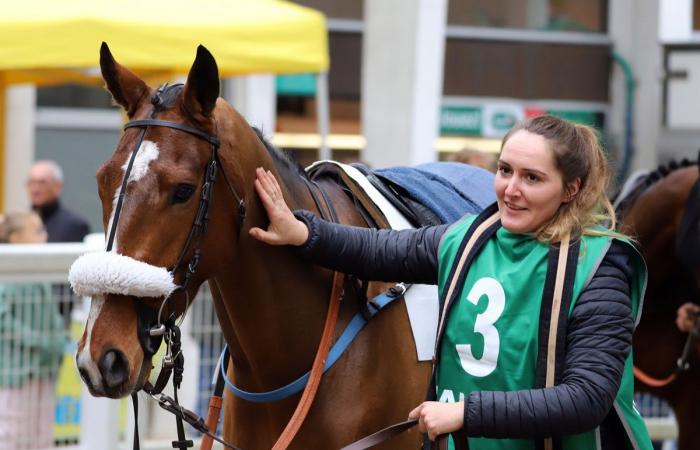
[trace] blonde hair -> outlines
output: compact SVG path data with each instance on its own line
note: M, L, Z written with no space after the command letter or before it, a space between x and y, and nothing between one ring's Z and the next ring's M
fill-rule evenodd
M0 215L0 243L9 243L12 234L21 231L27 227L30 219L34 217L39 218L37 213L30 211L28 212L12 212L4 215Z
M562 175L564 189L568 191L572 183L578 178L580 182L579 190L569 202L562 203L553 217L539 228L536 232L537 239L544 242L559 242L568 231L573 237L583 235L600 235L616 237L625 236L615 231L615 211L606 193L610 182L610 175L607 158L600 144L596 131L590 126L573 123L551 115L543 115L524 120L515 125L503 138L501 149L512 135L521 130L542 136L547 140L555 165Z

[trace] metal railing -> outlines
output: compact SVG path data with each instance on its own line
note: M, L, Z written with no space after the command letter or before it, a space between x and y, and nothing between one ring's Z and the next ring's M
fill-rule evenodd
M103 249L103 238L93 238L82 244L0 245L0 286L35 285L49 286L50 295L45 299L29 298L24 300L29 311L50 308L59 312L67 327L65 331L54 328L50 335L38 336L50 342L67 335L61 364L55 379L55 394L41 397L37 391L27 397L39 411L51 411L55 418L53 430L54 448L82 450L93 449L130 449L132 444L133 414L130 401L117 401L92 397L79 379L74 360L75 352L89 309L89 301L74 296L67 285L67 273L72 262L82 253ZM205 416L211 389L211 378L224 342L214 310L208 288L204 286L193 303L183 325L183 350L186 359L183 389L179 394L182 405ZM170 414L161 410L153 401L140 394L139 427L143 449L153 450L171 448L170 441L176 437L174 420ZM637 405L645 419L655 440L675 439L677 433L675 419L666 405L650 396L637 396ZM12 354L13 361L6 357L17 344L19 336L11 336L6 329L0 329L0 353L3 357L0 377L19 373L24 363L33 364L32 358L22 355L22 348ZM188 436L198 438L193 430L187 429Z

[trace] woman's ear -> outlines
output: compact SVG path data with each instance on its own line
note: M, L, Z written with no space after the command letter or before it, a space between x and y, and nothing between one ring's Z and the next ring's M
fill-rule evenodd
M568 185L566 188L565 198L564 199L564 203L568 203L574 199L578 193L580 189L581 180L578 177L570 183Z

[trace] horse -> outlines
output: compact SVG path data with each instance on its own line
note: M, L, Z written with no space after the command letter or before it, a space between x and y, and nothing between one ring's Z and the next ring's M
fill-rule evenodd
M112 156L99 169L96 176L104 226L109 235L108 249L141 268L175 273L167 302L147 287L152 280L145 277L128 292L95 292L76 358L80 374L92 395L119 399L144 387L153 365L153 336L142 337L154 323L144 324L144 317L160 318L164 304L171 317L180 317L205 280L210 286L217 316L230 353L228 376L242 389L257 392L273 390L292 381L311 368L327 314L333 273L301 260L291 248L264 245L248 235L250 227L266 227L268 219L254 189L255 168L263 167L279 179L289 206L322 214L327 201L341 223L368 226L345 191L329 176L310 181L299 166L266 142L229 103L219 97L219 74L216 61L209 51L200 45L185 84L157 91L115 60L104 42L100 52L100 68L108 91L130 119ZM365 327L340 360L324 375L312 406L290 449L339 448L389 425L406 419L409 411L424 399L430 375L430 362L417 362L404 303L395 301ZM293 412L300 395L270 403L252 403L227 393L224 400L223 439L245 450L271 449ZM346 278L336 331L341 330L359 310L360 293ZM379 448L418 448L422 438L415 428ZM193 223L205 196L208 204L206 233L192 234ZM168 121L180 126L137 125L143 120ZM393 285L371 283L368 296ZM213 160L219 169L217 178L209 177ZM220 145L217 157L213 157L212 144Z
M700 297L700 266L687 260L683 254L700 252L697 240L688 242L682 228L692 225L697 232L698 214L689 214L688 208L700 208L697 196L690 195L698 180L698 165L684 160L680 164L674 162L646 175L617 208L621 231L633 237L637 242L647 262L649 276L642 316L634 335L633 347L635 367L652 379L642 376L637 376L636 389L643 392L648 392L664 400L673 408L678 424L678 450L694 450L700 448L700 436L695 429L700 412L700 365L698 361L700 346L693 347L688 370L683 371L677 370L677 361L683 352L688 334L681 333L675 325L676 311L681 304L690 301L697 302Z

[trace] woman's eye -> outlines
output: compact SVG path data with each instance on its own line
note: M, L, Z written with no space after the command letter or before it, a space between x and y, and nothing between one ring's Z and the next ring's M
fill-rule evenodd
M539 177L535 175L529 174L527 175L526 176L526 180L529 182L533 183L539 181Z
M499 167L498 170L500 172L503 174L507 174L510 173L510 169L507 167Z
M178 184L173 191L171 201L172 204L183 203L191 197L195 191L195 187L190 184Z

